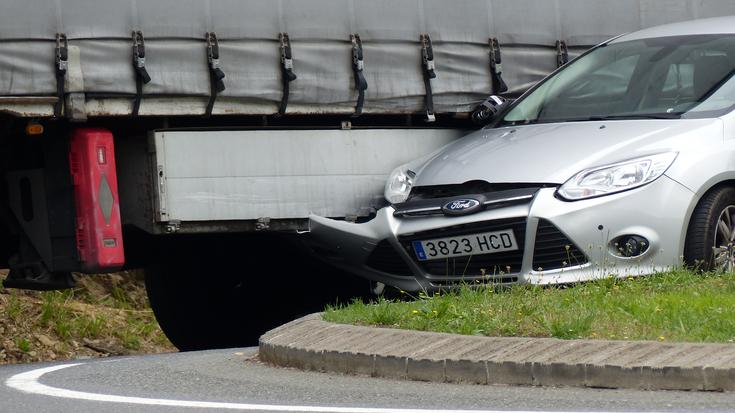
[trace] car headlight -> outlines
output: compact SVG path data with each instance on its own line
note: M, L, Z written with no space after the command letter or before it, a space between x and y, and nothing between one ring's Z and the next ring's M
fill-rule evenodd
M405 202L408 198L410 192L414 183L415 172L408 169L408 165L402 165L394 170L390 175L386 183L384 193L386 200L392 204Z
M645 185L657 179L664 174L676 158L678 153L674 152L669 152L638 158L618 163L585 170L580 172L565 183L557 190L557 194L565 200L572 201L602 196L620 192Z

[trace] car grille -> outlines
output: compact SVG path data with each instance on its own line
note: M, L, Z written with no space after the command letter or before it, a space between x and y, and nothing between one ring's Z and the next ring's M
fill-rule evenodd
M375 270L394 275L401 276L405 276L409 277L413 275L411 270L392 245L386 240L382 240L376 247L366 261L367 266Z
M539 220L534 248L533 271L543 271L559 269L572 266L576 266L584 264L588 262L586 255L567 237L557 228L547 220Z
M541 188L535 187L497 191L490 193L475 194L469 193L464 194L463 197L474 199L481 203L481 207L474 212L485 210L506 207L512 205L529 204L537 192ZM457 198L434 198L432 199L419 199L393 205L395 209L393 215L396 217L417 217L435 215L445 215L443 208L448 202L457 200Z
M491 279L500 282L512 282L512 278L506 275L520 272L523 259L526 227L526 217L510 219L499 220L461 225L417 233L399 238L401 244L416 263L428 274L430 279L460 280L465 279ZM512 229L518 243L519 249L515 251L425 261L419 261L416 257L411 242L414 241L498 231Z
M417 186L413 187L409 195L409 200L424 200L431 199L448 198L472 194L491 193L501 191L515 190L519 189L536 188L536 189L555 185L529 183L523 184L506 184L496 183L492 184L485 181L471 181L461 184L442 185L430 186Z

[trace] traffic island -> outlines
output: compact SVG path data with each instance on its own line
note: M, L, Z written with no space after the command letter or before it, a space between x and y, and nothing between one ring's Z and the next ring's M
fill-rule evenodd
M665 390L735 391L735 344L709 344L667 343L640 341L564 340L549 338L513 338L472 336L336 324L323 321L320 314L312 314L269 331L260 338L259 357L264 362L279 366L306 370L436 382L546 386L561 386Z

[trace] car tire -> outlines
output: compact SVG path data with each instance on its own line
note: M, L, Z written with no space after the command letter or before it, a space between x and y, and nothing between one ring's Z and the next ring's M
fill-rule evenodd
M735 271L735 250L733 246L735 239L735 187L723 186L710 191L703 197L695 208L687 230L684 252L684 262L689 267L701 271L722 270L730 272Z

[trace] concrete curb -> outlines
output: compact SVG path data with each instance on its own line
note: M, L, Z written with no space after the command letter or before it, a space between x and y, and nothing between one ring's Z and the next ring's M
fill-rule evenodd
M735 345L643 342L480 337L334 324L323 321L320 314L312 314L269 331L260 338L260 359L274 365L308 370L367 375L378 377L438 382L548 386L562 386L666 390L735 391Z

